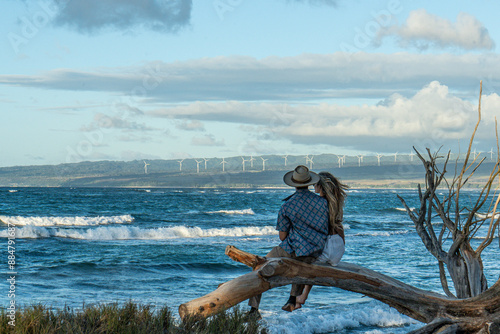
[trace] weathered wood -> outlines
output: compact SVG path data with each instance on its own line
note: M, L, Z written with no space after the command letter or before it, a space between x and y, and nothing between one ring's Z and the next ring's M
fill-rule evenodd
M237 248L233 246L230 245L226 247L225 254L235 261L242 263L254 269L258 266L266 262L266 258L265 257L261 257L250 253L242 251Z
M189 315L207 317L238 304L249 298L266 291L270 288L270 283L259 278L258 272L254 271L222 284L214 291L204 296L183 304L179 308L179 314L182 319Z
M500 203L500 196L493 191L494 187L500 176L500 150L497 131L497 147L499 151L499 156L475 203L465 209L460 203L460 194L462 189L471 178L485 159L475 155L471 158L472 145L481 120L481 104L482 86L481 82L478 107L478 118L473 132L470 139L464 162L450 182L445 177L450 152L444 156L445 160L443 164L438 163L438 159L443 158L436 153L432 154L427 148L427 157L415 150L425 169L425 192L418 185L420 205L418 210L411 210L402 197L398 196L415 226L417 232L426 248L437 260L439 265L441 285L448 296L454 295L449 290L444 269L446 268L455 288L455 294L457 298L468 298L480 295L488 286L483 270L481 255L482 251L491 243L494 237L494 232L500 224L500 219L495 214ZM471 241L480 227L485 223L489 218L488 234L475 250L471 245ZM491 202L484 219L477 219L476 215L489 200ZM433 214L437 214L443 223L438 237L434 228L435 221ZM448 190L441 200L436 194L444 189ZM451 236L451 245L443 240L444 236ZM466 218L461 217L464 211L468 212ZM443 245L450 245L447 251L443 249Z
M231 307L251 297L262 293L272 288L293 283L308 284L337 287L346 290L363 294L378 300L419 321L430 324L415 333L437 333L440 329L445 332L457 328L466 333L477 333L482 329L500 322L500 281L479 296L472 298L459 300L429 291L416 288L378 272L353 264L342 262L336 267L309 264L287 258L271 258L264 261L256 270L220 285L218 289L202 297L183 304L179 308L179 313L182 319L189 315L207 317L220 311ZM229 246L226 253L232 258L251 267L256 263L257 256L240 250L233 246Z

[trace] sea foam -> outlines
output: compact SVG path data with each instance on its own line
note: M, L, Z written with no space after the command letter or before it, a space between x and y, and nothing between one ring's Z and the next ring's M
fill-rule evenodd
M211 229L202 229L198 227L190 227L182 226L148 229L142 229L138 227L130 226L103 226L95 228L83 229L53 228L48 228L41 226L26 225L25 227L16 229L16 238L48 238L53 237L90 240L128 240L132 239L147 240L163 240L185 238L229 237L259 236L268 235L273 235L278 233L275 228L270 226L262 227L242 227ZM0 232L0 237L7 237L7 229Z
M382 328L391 327L400 327L407 328L400 331L405 333L412 329L418 322L406 316L400 314L389 307L378 302L373 301L368 303L355 305L355 308L335 310L333 313L324 312L328 309L322 308L307 308L307 304L303 309L290 314L270 312L261 311L262 314L270 333L277 334L296 334L331 333L342 332L347 329L361 328L367 326L374 326Z
M210 211L206 213L213 214L229 214L250 215L254 215L255 213L250 207L249 209L235 210L226 210Z
M119 216L107 216L87 217L83 216L63 217L54 217L32 216L25 217L21 216L0 216L0 220L6 224L12 224L16 226L25 226L29 225L34 226L43 226L47 227L54 226L92 226L112 224L116 224L129 223L134 221L134 218L130 215L121 215Z

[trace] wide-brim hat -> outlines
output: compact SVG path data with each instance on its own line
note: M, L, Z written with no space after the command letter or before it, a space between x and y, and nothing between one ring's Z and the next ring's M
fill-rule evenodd
M320 179L319 175L311 171L305 166L299 165L292 171L286 173L283 178L284 183L292 187L304 187L318 183Z

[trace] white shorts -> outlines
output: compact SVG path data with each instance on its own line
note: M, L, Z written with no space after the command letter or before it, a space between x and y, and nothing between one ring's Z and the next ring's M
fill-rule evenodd
M318 263L327 263L332 266L336 266L340 261L345 251L345 246L343 240L338 233L333 235L328 235L326 243L322 253L315 262Z

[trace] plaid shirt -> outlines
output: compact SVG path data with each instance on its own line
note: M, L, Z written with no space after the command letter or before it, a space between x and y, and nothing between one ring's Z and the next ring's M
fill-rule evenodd
M282 205L278 215L276 230L283 232L288 232L286 239L280 243L280 247L290 254L295 252L296 256L314 256L319 255L324 248L328 233L328 205L326 199L315 194L306 189L297 189L296 193Z

